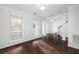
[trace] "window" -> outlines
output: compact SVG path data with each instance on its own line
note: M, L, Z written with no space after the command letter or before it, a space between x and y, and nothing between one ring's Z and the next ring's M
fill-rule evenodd
M38 21L34 20L33 23L33 30L34 36L38 36L39 34L39 27L38 23L39 25Z
M18 16L11 16L10 23L10 38L14 40L18 39L22 39L22 18Z
M44 35L48 34L48 22L44 21L42 21L42 35Z

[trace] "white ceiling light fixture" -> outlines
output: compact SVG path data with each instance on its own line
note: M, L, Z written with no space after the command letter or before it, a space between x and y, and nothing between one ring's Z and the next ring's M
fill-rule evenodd
M54 22L54 20L49 20L52 22Z
M45 10L47 8L45 6L41 6L40 9L41 10Z
M44 4L39 4L38 3L37 8L39 8L39 9L44 11L48 5Z

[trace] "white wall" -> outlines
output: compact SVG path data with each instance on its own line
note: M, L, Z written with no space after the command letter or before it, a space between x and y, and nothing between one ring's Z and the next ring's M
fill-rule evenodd
M73 35L79 35L79 5L72 5L68 7L68 21L69 19L68 26L68 31L69 41L68 44L69 42L68 46L73 47L79 49L79 44L73 43Z
M62 25L61 31L61 35L63 38L64 41L66 36L67 38L67 25L65 23L67 20L67 13L65 11L65 13L54 16L49 18L49 20L55 20L52 22L48 24L50 24L49 27L49 32L52 33L57 33L58 31L58 27Z
M48 33L53 33L54 32L53 29L53 24L54 26L53 22L49 21L48 24Z
M53 33L53 22L52 20L51 22L52 18L47 18L43 21L48 24L47 25L47 27L46 25L47 29L46 34L51 33Z
M4 6L0 5L0 49L6 47L20 43L27 41L32 40L32 33L33 35L32 28L32 20L33 20L35 16L27 14L27 13L21 11L11 8ZM11 15L23 17L23 26L24 30L23 31L24 35L23 39L13 40L10 39L10 17Z
M66 16L67 18L66 14L68 13L63 13L65 14L61 14L53 17L54 19L54 25L53 29L54 27L54 32L58 32L58 29L57 29L60 25L64 25L66 20L67 20Z

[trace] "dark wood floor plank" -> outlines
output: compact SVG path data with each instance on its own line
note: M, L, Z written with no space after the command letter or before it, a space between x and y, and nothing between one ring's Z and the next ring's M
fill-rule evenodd
M49 41L45 39L44 40L40 39L39 40L35 40L27 42L20 44L16 45L6 48L0 50L0 54L45 54L49 53L52 54L50 53L55 54L79 54L79 50L74 49L69 47L64 47L63 45L59 45L54 43L50 40ZM37 45L36 47L34 44L35 41L39 41L36 43L40 43L35 45Z

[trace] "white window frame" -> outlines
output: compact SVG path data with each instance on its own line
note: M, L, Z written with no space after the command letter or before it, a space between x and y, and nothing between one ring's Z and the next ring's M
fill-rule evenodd
M39 36L39 21L37 20L33 20L33 25L34 23L36 28L34 29L33 27L33 32L34 36Z
M10 16L10 38L11 40L18 40L18 39L23 39L23 18L19 16L14 16L14 15L12 15ZM14 19L17 19L14 25L12 25L12 16ZM19 22L17 22L18 20L21 20ZM21 24L19 25L19 23ZM17 25L15 26L15 24ZM14 28L14 26L16 27ZM20 22L21 22L21 23ZM16 28L17 28L17 29ZM15 30L14 30L15 29Z

